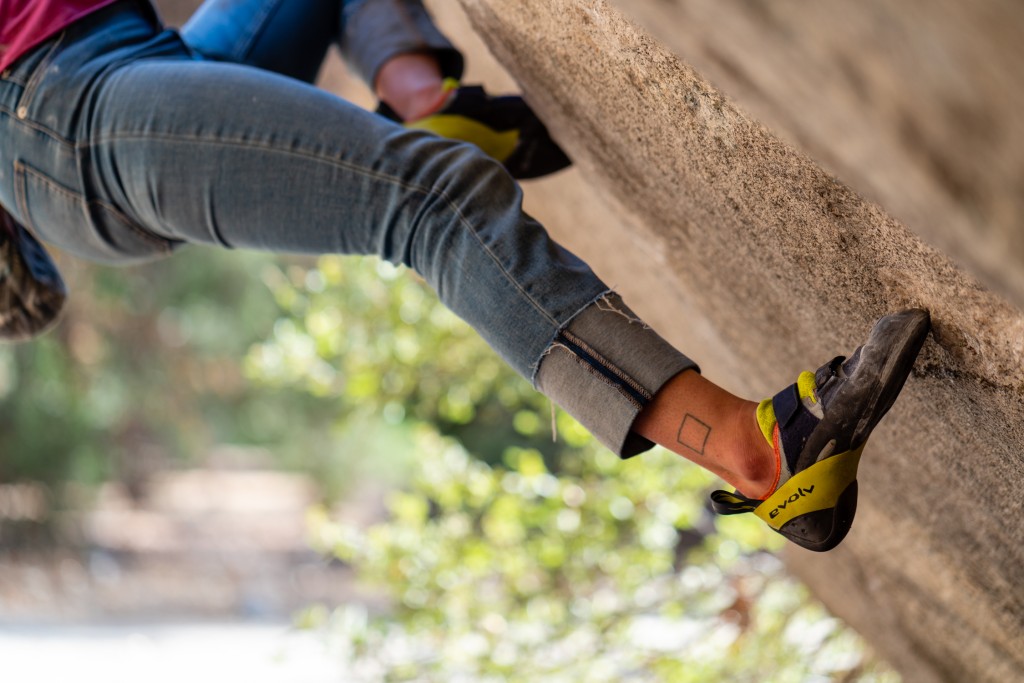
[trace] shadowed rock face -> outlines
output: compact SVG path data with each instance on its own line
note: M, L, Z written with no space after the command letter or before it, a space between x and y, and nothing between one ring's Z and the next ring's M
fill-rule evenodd
M590 230L618 231L622 252L603 259L597 271L625 292L632 305L701 363L713 379L752 397L764 396L793 380L795 375L857 345L877 316L907 306L922 306L931 310L935 330L899 402L877 430L861 466L861 510L851 536L838 550L823 556L793 550L788 562L832 609L855 626L912 681L1013 681L1024 667L1024 529L1020 491L1024 475L1024 423L1024 316L878 207L864 199L737 108L700 75L631 24L603 0L459 0L477 28L576 161L592 191L628 218L552 228L569 246L586 254ZM631 285L637 274L647 279L643 291Z
M889 211L921 237L942 249L1020 306L1024 306L1024 80L1024 5L1014 0L866 0L852 3L844 0L624 0L616 4L643 23L674 52L734 98L746 110Z

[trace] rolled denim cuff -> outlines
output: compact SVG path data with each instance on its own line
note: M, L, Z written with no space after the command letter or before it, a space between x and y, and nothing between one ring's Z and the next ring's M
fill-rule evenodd
M439 31L420 0L361 0L353 3L343 10L341 41L342 52L349 64L370 87L374 87L378 72L385 63L397 55L418 52L429 52L437 58L444 77L460 79L464 68L464 57Z
M668 380L687 369L699 370L697 364L675 349L627 308L617 294L608 293L586 308L558 333L542 359L535 379L536 387L574 417L603 444L625 459L650 449L655 444L632 431L633 423L641 411Z

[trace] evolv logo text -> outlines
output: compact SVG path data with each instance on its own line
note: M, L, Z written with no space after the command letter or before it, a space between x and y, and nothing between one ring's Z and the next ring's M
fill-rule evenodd
M812 485L809 488L805 489L801 487L798 488L796 493L792 494L788 499L784 501L769 513L769 517L773 519L790 504L794 503L804 496L811 494L816 486Z

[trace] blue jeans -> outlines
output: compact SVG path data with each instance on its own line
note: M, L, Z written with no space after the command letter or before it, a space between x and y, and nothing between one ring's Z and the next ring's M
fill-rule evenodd
M608 446L626 457L651 445L629 432L634 418L665 380L694 365L636 319L582 261L552 241L541 226L521 210L521 190L501 166L472 146L405 129L307 84L331 40L343 40L347 24L377 0L216 0L202 9L180 34L163 28L147 2L124 0L85 18L26 56L0 77L0 204L40 239L89 260L119 265L166 255L187 243L297 253L373 254L411 267L515 369L577 417ZM364 75L370 77L381 61L364 55Z

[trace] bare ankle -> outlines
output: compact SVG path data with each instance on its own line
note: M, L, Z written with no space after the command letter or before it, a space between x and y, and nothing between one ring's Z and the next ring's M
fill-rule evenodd
M765 438L756 419L756 403L746 401L744 407L737 412L734 432L736 436L735 450L736 456L731 467L734 477L728 479L738 490L750 497L761 498L767 496L777 486L780 474L780 464L773 447Z
M773 449L761 432L756 419L756 403L741 399L718 387L695 372L687 371L670 380L638 418L633 427L637 432L716 474L748 496L766 496L776 484L779 476L778 464Z

